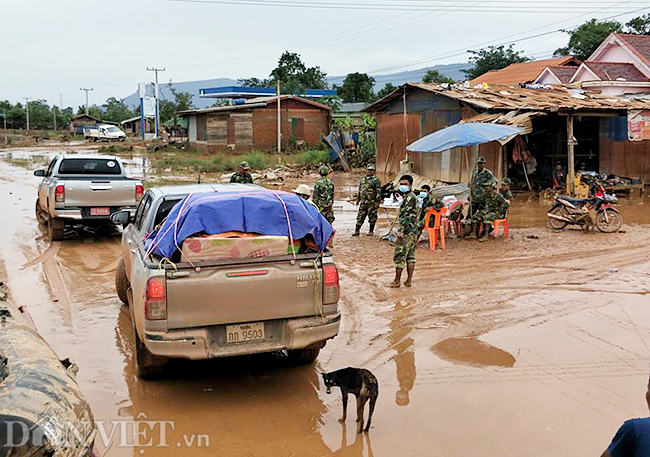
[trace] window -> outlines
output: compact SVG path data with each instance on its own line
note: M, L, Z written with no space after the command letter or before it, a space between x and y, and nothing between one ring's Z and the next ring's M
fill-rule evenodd
M112 126L106 129L108 132L117 133L122 131L118 128L114 126Z
M122 172L121 168L118 162L110 159L94 158L89 159L75 158L69 158L63 160L59 168L59 174L76 175L120 175Z
M57 158L54 158L49 165L45 174L46 177L48 177L52 175L54 168L56 161L57 163Z
M134 220L134 224L137 230L141 230L142 223L145 218L151 204L152 199L151 195L147 193L140 203L136 211L136 214Z

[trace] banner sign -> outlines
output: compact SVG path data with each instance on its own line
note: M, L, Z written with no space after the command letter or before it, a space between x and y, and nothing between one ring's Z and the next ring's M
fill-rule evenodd
M635 141L650 140L650 110L630 110L628 113L628 137L630 141Z

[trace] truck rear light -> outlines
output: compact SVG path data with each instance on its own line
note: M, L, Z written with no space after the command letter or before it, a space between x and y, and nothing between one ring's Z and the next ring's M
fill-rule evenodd
M150 278L147 282L145 301L145 318L148 320L164 320L167 318L166 295L165 278L160 276Z
M65 202L65 189L64 185L57 185L55 189L55 201L58 202Z
M144 189L143 185L139 184L136 184L135 189L135 198L136 202L138 202L142 199L144 191Z
M325 264L323 267L323 304L326 305L334 304L338 303L340 292L338 270L334 264Z

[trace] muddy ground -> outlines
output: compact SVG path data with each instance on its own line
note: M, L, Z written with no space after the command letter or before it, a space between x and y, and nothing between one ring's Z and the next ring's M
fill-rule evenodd
M480 244L475 241L448 241L446 251L418 250L414 288L393 290L383 286L392 279L392 246L376 237L351 238L356 212L344 201L337 208L335 256L341 276L343 322L340 336L329 342L313 366L293 367L277 355L172 364L166 381L138 381L133 370L133 333L128 312L115 295L113 275L119 256L119 233L67 232L65 241L51 243L32 215L38 181L23 164L0 160L0 195L4 212L0 232L0 256L14 301L28 306L41 333L61 357L72 357L80 367L78 380L107 435L112 429L101 421L122 420L174 421L174 430L167 433L167 447L131 446L132 439L115 432L107 455L344 456L440 455L559 456L600 455L623 420L647 415L644 397L650 365L650 207L647 200L622 200L624 234L585 234L574 229L555 233L545 228L546 203L521 195L514 201L510 239ZM364 367L374 372L380 381L380 394L370 434L356 435L353 413L340 425L341 399L337 389L328 396L318 373L348 366ZM358 177L335 176L345 198ZM190 434L209 435L209 446L187 445ZM49 149L11 152L28 156L53 152ZM388 229L382 214L380 232ZM303 178L310 185L316 176Z

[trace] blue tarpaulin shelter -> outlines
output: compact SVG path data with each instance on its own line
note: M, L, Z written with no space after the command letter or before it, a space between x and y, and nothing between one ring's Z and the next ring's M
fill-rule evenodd
M234 231L276 236L292 236L294 240L301 239L308 235L312 235L317 246L323 251L335 230L315 206L295 194L281 191L275 191L251 186L250 190L240 190L192 193L175 205L160 228L149 236L145 244L155 255L164 258L170 258L186 238L195 234L204 232L210 235Z
M506 125L487 123L462 123L445 128L424 137L409 145L406 149L411 152L440 152L454 148L481 144L503 139L523 133L522 128Z

